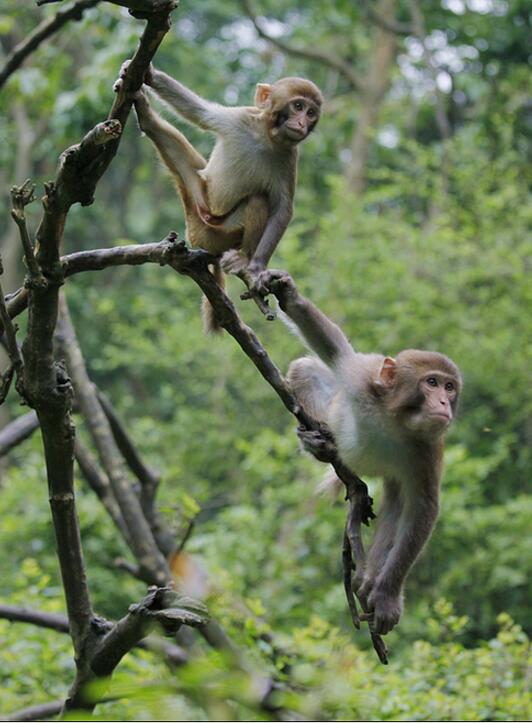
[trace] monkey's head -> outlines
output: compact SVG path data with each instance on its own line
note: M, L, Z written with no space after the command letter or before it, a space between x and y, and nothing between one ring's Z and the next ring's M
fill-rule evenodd
M296 145L306 138L318 123L323 99L321 92L315 84L308 80L294 77L281 79L273 84L257 84L255 98L255 105L265 113L270 137L273 141L283 144Z
M452 360L440 353L414 350L404 350L399 353L396 358L386 357L383 362L376 385L377 392L383 394L385 406L402 427L420 437L438 438L444 433L454 418L458 401L462 388L462 378L459 370Z

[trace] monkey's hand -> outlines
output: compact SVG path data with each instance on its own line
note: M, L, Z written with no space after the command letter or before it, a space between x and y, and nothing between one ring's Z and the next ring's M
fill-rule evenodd
M297 288L292 278L287 272L280 270L263 270L254 278L254 287L260 294L266 295L272 293L276 296L283 311L286 306L297 299L299 295Z
M121 91L123 87L123 82L126 77L128 68L132 60L128 59L122 63L119 73L119 75L117 79L113 85L113 91L117 93ZM154 67L150 62L150 65L144 76L143 82L149 85L153 79Z
M303 448L307 452L311 454L319 461L324 462L330 462L335 456L336 452L336 448L332 440L325 434L317 430L309 430L301 426L297 428L297 434Z
M391 631L395 625L399 622L403 609L402 593L396 595L384 590L377 584L373 589L368 598L368 608L372 615L371 628L376 634L384 635Z

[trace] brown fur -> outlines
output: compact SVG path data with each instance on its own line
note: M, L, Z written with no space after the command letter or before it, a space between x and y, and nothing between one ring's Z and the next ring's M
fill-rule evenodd
M192 246L203 248L215 254L229 254L221 260L222 269L237 274L245 269L257 292L261 292L260 275L265 269L291 218L297 171L297 146L317 124L322 100L321 92L312 82L299 78L284 78L271 85L261 84L257 85L256 106L230 108L206 101L166 74L151 68L146 77L146 86L135 96L135 107L140 127L154 143L164 162L174 177L185 212L187 238ZM150 105L146 91L147 87L188 121L216 134L216 143L208 161L199 154L181 132L161 118ZM117 91L127 71L128 60L122 67L119 81L114 85ZM216 318L207 312L210 329Z

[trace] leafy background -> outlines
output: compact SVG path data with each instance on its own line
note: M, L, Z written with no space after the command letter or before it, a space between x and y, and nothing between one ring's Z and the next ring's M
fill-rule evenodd
M326 91L327 107L319 128L302 148L295 216L271 264L290 270L304 293L341 324L359 350L392 353L409 346L448 352L464 371L465 391L459 419L448 438L441 517L432 540L408 580L405 616L388 640L393 652L390 668L380 667L364 636L351 630L341 585L340 546L345 510L313 496L322 468L298 452L292 419L230 338L207 339L201 330L198 289L169 270L151 267L114 269L70 280L66 291L92 378L120 410L145 457L164 473L159 502L176 535L187 509L202 509L188 549L209 578L209 606L260 671L272 670L298 684L286 701L304 716L326 715L336 720L528 720L527 667L531 565L529 472L531 459L530 329L530 187L529 10L524 0L430 0L422 5L435 71L426 67L417 38L399 36L386 92L368 136L368 159L362 192L353 192L351 146L366 101L338 74L319 62L292 57L259 40L237 1L184 0L157 58L157 64L203 95L222 102L249 104L255 83L295 74L311 77ZM0 131L0 179L5 189L29 176L39 184L53 177L58 154L106 116L118 67L135 47L141 25L118 8L103 3L39 48L4 87ZM130 654L111 684L116 701L97 706L94 719L262 720L250 702L255 681L215 653L205 651L196 661L174 673L150 652ZM49 513L40 438L35 435L0 462L0 563L3 601L49 611L64 609ZM71 209L66 232L67 251L159 240L171 229L183 230L182 214L170 179L131 118L115 162L100 183L93 207ZM0 621L0 708L3 713L65 695L74 666L67 636ZM364 77L373 62L375 29L362 2L260 1L269 31L295 44L332 49ZM92 594L98 612L116 618L143 593L143 585L114 568L113 560L126 552L96 500L79 479L79 512ZM302 349L280 324L267 324L250 304L239 302L239 308L282 370ZM30 8L5 0L0 13L0 43L4 55L54 8ZM4 191L0 197L0 244L11 291L22 283L23 273ZM453 132L443 142L435 118L436 102L442 104ZM186 132L205 154L213 144L210 136L187 127ZM21 412L13 397L0 420L2 425ZM408 22L408 3L396 2L395 18ZM34 228L39 215L37 203L27 212ZM238 299L239 283L229 281L229 294ZM379 486L368 480L378 501Z

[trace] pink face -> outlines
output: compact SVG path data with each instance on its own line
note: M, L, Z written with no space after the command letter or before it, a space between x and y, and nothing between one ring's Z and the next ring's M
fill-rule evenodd
M318 121L319 117L319 107L312 101L304 97L294 97L283 110L283 114L286 118L282 127L284 136L297 143L305 139L312 130Z
M444 432L453 420L455 407L458 395L458 386L456 380L446 373L439 371L427 373L420 381L420 390L424 396L424 400L419 410L408 419L407 426L414 431L423 431L434 434L440 434Z

